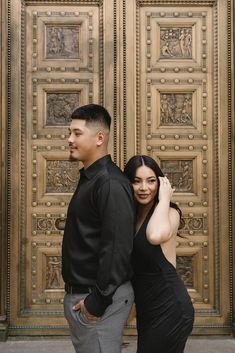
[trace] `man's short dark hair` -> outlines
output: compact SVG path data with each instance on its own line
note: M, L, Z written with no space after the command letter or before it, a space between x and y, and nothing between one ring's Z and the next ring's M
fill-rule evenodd
M87 124L92 123L97 124L97 123L103 126L107 129L110 130L111 120L110 114L108 112L103 106L95 104L87 104L89 105L84 105L74 110L71 116L71 119L76 119L85 120Z

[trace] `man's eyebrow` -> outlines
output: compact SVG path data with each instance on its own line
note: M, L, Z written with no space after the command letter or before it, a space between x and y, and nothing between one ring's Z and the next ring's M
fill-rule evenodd
M82 130L78 128L72 128L74 129L68 128L68 131L81 132L82 132Z

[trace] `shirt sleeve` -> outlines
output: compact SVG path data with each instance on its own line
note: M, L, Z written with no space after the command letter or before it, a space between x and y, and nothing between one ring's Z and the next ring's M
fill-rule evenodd
M96 202L97 207L102 224L101 231L101 239L99 255L99 266L96 284L91 292L85 299L85 305L88 311L93 315L98 316L102 316L105 310L112 302L112 297L114 293L119 286L130 278L131 265L130 265L134 231L134 215L133 196L131 186L127 183L122 183L112 179L105 182L99 189L97 193Z

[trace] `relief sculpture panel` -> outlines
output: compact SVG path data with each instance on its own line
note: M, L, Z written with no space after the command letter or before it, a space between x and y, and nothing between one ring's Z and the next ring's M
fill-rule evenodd
M161 58L167 59L168 58L175 59L173 58L180 59L192 59L192 27L183 27L173 28L175 27L164 28L163 25L160 29L160 35L161 43L160 41Z
M46 125L51 126L65 126L69 125L71 113L73 112L73 110L79 106L80 97L80 93L72 92L47 92L46 95L47 112Z
M195 193L195 189L193 183L193 161L191 160L161 160L161 167L164 173L169 179L176 190L176 192Z
M193 257L189 256L177 256L177 272L180 276L184 283L188 288L192 288L194 287L193 274Z
M67 59L74 58L79 59L79 26L55 26L57 25L51 26L51 25L46 27L46 58L48 59L52 58L53 59Z
M46 193L72 193L74 192L78 182L78 168L76 162L67 161L51 160L47 160L47 165L46 169L47 173L46 186Z
M63 285L63 280L61 274L61 256L47 256L46 259L47 264L46 269L47 269L46 274L46 290L51 289L56 289L58 288L63 289L64 283Z
M160 93L160 101L161 105L160 109L161 111L160 115L161 125L169 126L174 125L178 126L181 125L193 125L192 112L192 93Z

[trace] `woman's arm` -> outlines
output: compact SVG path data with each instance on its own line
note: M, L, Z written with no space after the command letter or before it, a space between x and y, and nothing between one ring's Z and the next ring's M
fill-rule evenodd
M146 234L148 241L152 244L160 244L169 240L172 236L176 234L178 229L180 219L179 214L176 210L170 207L170 202L172 195L174 191L171 186L169 180L165 177L160 179L159 194L159 201L155 208L155 209L150 219L146 230Z

